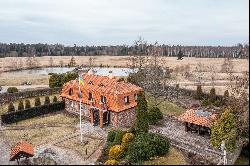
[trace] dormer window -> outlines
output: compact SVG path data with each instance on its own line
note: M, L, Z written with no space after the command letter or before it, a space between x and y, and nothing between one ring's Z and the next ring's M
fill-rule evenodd
M100 83L99 86L101 87L105 87L103 83Z
M106 98L105 96L101 96L101 102L106 104L107 99Z
M73 93L73 89L71 87L69 90L69 95L71 96Z
M95 85L92 83L94 82L90 80L88 83L88 84L93 85Z
M134 94L135 101L137 101L138 97L138 95L136 94Z
M129 96L125 96L124 99L125 104L128 104L129 102Z
M89 93L89 99L90 101L93 100L93 94L91 93Z

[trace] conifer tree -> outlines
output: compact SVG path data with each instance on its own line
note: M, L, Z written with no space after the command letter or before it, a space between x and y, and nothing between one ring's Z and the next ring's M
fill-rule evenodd
M18 104L18 110L23 110L24 109L24 105L22 100L20 100Z
M148 132L149 127L148 118L147 103L144 92L142 92L138 94L137 104L136 111L136 131L139 132Z

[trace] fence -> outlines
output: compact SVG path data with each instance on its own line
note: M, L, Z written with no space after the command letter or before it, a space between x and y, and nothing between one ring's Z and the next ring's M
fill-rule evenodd
M25 98L41 96L51 95L53 94L60 93L61 89L60 87L56 88L47 88L32 90L20 92L14 93L6 93L0 94L0 104L7 102L15 101L16 100Z
M31 118L45 114L46 114L63 110L65 108L65 104L64 101L60 101L60 102L51 103L51 104L34 107L18 111L9 112L1 115L1 119L2 123L7 124L15 123L16 122L27 119Z

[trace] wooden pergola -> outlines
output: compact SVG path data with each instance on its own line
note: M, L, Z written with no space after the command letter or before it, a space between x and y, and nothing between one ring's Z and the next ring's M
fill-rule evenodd
M11 150L10 157L10 161L14 161L16 160L19 166L19 162L21 158L26 158L26 161L29 157L33 157L34 155L34 150L32 145L26 141L24 140L22 140L14 146L13 147Z
M186 112L178 117L178 120L184 122L185 124L185 132L192 131L198 132L199 135L206 133L208 133L210 136L210 130L212 122L216 119L216 114L210 113L212 112L205 111L201 109L188 109Z

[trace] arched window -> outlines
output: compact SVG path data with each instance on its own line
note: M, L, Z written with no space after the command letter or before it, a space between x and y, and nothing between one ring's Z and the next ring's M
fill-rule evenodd
M69 90L69 95L71 96L73 93L73 89L71 87Z

